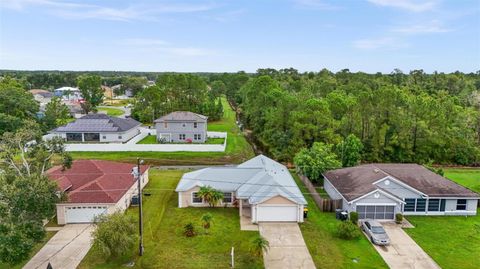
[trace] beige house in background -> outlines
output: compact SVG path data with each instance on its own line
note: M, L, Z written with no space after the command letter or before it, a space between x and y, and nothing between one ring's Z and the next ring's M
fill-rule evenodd
M288 170L285 166L263 155L260 155L237 166L231 167L214 167L202 169L184 174L176 189L178 196L178 205L180 208L185 207L207 207L208 203L198 196L199 189L203 186L210 186L224 193L224 197L219 206L235 207L239 207L239 214L250 217L252 223L275 221L273 222L303 222L303 211L304 207L307 203L300 190Z

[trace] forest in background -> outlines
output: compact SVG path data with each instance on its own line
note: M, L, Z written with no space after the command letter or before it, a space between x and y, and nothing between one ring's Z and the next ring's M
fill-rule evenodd
M335 73L325 69L318 72L299 72L292 68L279 70L271 69L260 69L253 74L243 72L233 73L210 73L178 74L154 72L112 72L108 71L88 72L53 71L0 71L0 76L14 77L25 90L33 88L51 89L63 86L75 86L77 78L82 75L100 75L104 85L116 85L129 79L141 77L145 80L155 80L157 85L138 90L134 102L133 116L145 122L171 110L192 110L218 116L221 112L217 101L220 94L225 94L232 105L237 108L243 127L250 130L254 141L265 153L278 160L290 162L301 149L311 147L316 141L334 146L343 143L349 135L358 138L362 143L361 162L405 162L471 165L480 165L480 72L466 74L461 72L428 74L419 69L406 73L396 69L391 74L354 72L345 69Z

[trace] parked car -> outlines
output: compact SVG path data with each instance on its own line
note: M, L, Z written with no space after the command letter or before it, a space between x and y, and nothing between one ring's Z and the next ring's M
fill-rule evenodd
M372 243L379 245L389 245L390 243L390 239L383 227L378 221L372 220L366 220L362 222L362 226L361 227L363 231L367 234Z

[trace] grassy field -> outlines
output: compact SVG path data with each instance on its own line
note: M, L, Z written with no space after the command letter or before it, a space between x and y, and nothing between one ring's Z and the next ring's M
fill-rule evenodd
M129 104L131 100L132 99L105 99L103 103L103 105L112 106L125 106Z
M208 123L208 131L222 131L228 133L227 142L227 147L225 152L72 152L73 159L96 159L111 160L129 162L134 162L138 156L145 160L147 164L162 165L176 165L199 164L211 165L216 164L220 164L239 163L248 159L254 156L252 148L247 141L236 125L235 113L231 108L225 98L222 99L224 110L225 110L223 119L218 121Z
M444 170L445 174L444 175L448 178L472 190L480 193L480 169L459 169L445 168Z
M110 116L119 116L124 114L124 111L120 109L115 108L111 108L103 107L102 108L98 108L99 112L103 112Z
M141 258L137 254L137 245L132 251L130 255L112 260L105 260L95 247L92 248L78 268L121 268L124 263L134 260L136 265L132 268L229 268L231 246L235 247L236 268L263 268L263 262L261 258L257 258L250 255L249 248L251 239L256 236L259 232L240 231L238 210L233 208L177 208L177 194L173 191L183 171L161 171L152 169L150 175L150 181L144 191L152 194L144 198L144 237L145 253ZM212 227L207 235L200 226L200 217L208 211L213 215ZM195 223L199 235L189 239L183 235L183 226L189 222ZM138 212L137 208L130 208L127 213L137 217Z
M46 235L44 239L40 242L35 245L30 253L28 257L26 257L23 261L18 264L11 266L13 265L11 265L0 263L0 269L19 269L23 267L41 248L45 245L45 243L49 241L51 237L52 237L57 233L55 232L46 232Z
M362 236L357 240L345 240L341 239L336 236L336 231L339 221L335 219L335 213L331 213L321 212L316 205L312 197L308 194L304 194L307 200L309 209L308 216L304 223L300 225L303 236L312 257L317 268L388 268L381 257L366 238ZM308 191L298 177L294 176L296 181L303 193L307 193Z
M455 268L470 269L479 268L480 242L480 215L467 217L461 216L439 216L435 217L415 216L409 216L407 219L416 227L404 230L444 269Z
M157 140L155 135L148 135L137 143L138 144L158 144ZM224 142L224 138L208 138L205 144L223 144ZM179 144L185 144L183 143L176 143Z

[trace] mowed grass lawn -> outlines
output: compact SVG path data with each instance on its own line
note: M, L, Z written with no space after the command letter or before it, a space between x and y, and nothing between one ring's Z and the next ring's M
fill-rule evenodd
M119 116L125 113L124 112L124 111L120 109L115 108L111 108L101 107L102 108L98 108L99 112L106 112L107 115L117 117L115 116Z
M362 235L358 240L344 240L336 237L337 225L341 222L335 219L335 213L325 212L321 212L310 195L305 193L309 192L295 174L294 176L295 180L307 199L309 212L308 217L300 227L305 241L312 257L317 268L327 269L346 268L388 268L381 257L366 238Z
M48 242L56 233L57 232L46 232L46 235L44 239L40 242L35 245L29 255L21 262L15 265L11 265L2 263L0 263L0 269L18 269L23 268L28 261Z
M406 218L416 227L414 229L404 229L441 267L447 269L452 268L462 268L467 269L472 268L480 268L480 215L475 216L439 216L435 217L431 216L427 217L421 216L410 216ZM446 177L456 182L477 192L480 192L480 169L452 169L448 168L444 169Z
M148 135L137 143L138 144L159 144L156 139L156 136L154 135ZM205 144L223 144L225 139L223 138L208 138ZM183 143L177 143L180 144L185 144Z
M228 132L226 152L71 152L73 159L95 159L110 160L128 162L135 162L137 157L144 159L148 164L161 165L190 165L201 164L208 165L221 164L240 163L254 156L252 148L243 135L235 123L236 119L235 113L227 102L226 98L222 98L224 110L224 115L222 119L218 121L208 123L208 131L219 131Z
M125 263L134 260L136 265L132 268L229 268L231 247L235 247L235 268L263 268L263 261L261 257L255 257L250 254L250 241L259 234L255 231L240 231L238 210L234 208L177 208L178 199L174 189L184 171L164 171L152 169L150 173L150 181L143 192L152 194L144 197L144 241L145 249L144 256L138 257L138 244L134 247L129 255L114 260L105 260L95 247L92 248L78 268L123 268ZM209 211L213 216L212 226L206 235L201 225L201 216ZM190 239L183 235L184 227L189 222L193 222L199 235ZM132 207L126 212L136 217L138 213L138 208Z
M456 168L456 169L449 168L445 168L444 171L444 176L459 184L464 186L476 192L480 193L480 169L468 169L470 168L460 169Z

